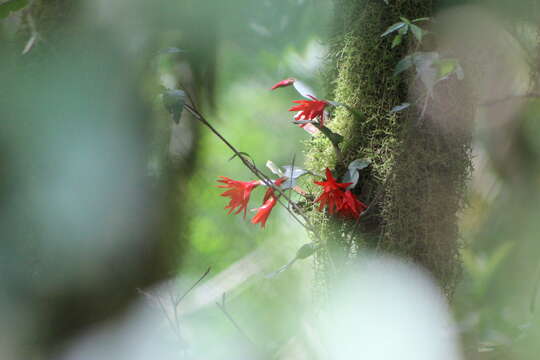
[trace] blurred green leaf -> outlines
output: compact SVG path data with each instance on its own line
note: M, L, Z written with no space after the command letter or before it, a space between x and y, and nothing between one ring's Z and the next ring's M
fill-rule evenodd
M183 53L187 51L182 49L181 49L177 47L170 47L163 49L159 51L159 54L174 54Z
M455 73L459 80L463 80L464 76L463 70L458 60L456 59L440 59L436 61L435 60L434 64L437 68L438 72L438 76L441 80L446 78L452 74Z
M420 42L422 41L424 33L424 30L417 26L418 25L411 24L410 27L411 31L417 40Z
M360 170L365 168L369 166L371 163L371 161L370 160L362 159L357 159L353 161L348 165L348 169Z
M244 156L248 158L253 164L254 162L252 158L248 153L244 152L239 152L237 153L236 153L228 159L230 161L237 157L238 156Z
M402 43L403 37L403 35L401 34L399 34L395 36L392 43L392 48L394 48Z
M384 37L390 34L391 33L396 31L402 28L407 26L407 24L403 22L399 22L395 24L394 24L387 29L381 36L382 37Z
M167 90L162 94L163 98L163 102L166 109L172 116L175 123L179 123L180 118L185 104L186 99L186 95L184 91L180 90L172 89L174 90Z
M406 103L403 103L394 107L390 110L390 113L396 113L401 111L409 107L410 107L410 103L404 102Z
M438 75L440 78L444 78L452 73L457 69L458 61L454 59L441 59L436 62L436 64L438 68Z
M401 59L398 63L394 71L394 76L396 76L412 67L414 64L414 56L415 54L405 56L402 60Z
M504 242L498 246L490 257L487 263L486 272L491 275L499 268L501 264L508 255L514 246L514 242Z
M298 250L296 254L296 259L304 259L309 257L315 253L316 249L316 244L314 243L308 243L303 245L298 249Z
M400 17L400 18L405 24L410 25L411 23L412 22L408 19L404 17Z
M270 160L268 160L266 164L266 166L271 172L280 177L284 176L284 174L281 170L275 163Z
M4 19L5 18L12 12L14 12L22 9L28 5L29 1L30 0L8 0L0 5L0 19Z
M285 171L284 176L295 179L304 175L308 173L308 171L299 167L294 166L290 165L282 166L282 167Z
M346 188L353 189L357 185L359 178L359 171L367 167L371 164L371 160L361 159L355 159L348 165L348 169L344 176L343 176L341 181L344 183L352 183Z
M323 127L319 127L319 129L323 135L325 135L333 144L337 146L338 145L343 141L343 136L334 132L327 127L325 126L321 126Z

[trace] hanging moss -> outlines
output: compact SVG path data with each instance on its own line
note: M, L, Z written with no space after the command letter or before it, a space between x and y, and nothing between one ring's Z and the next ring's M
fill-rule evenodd
M331 261L338 261L339 267L345 259L350 259L364 247L386 251L403 256L424 266L437 278L447 294L451 294L459 270L456 213L461 207L462 197L470 166L469 125L472 112L465 95L464 83L456 80L437 87L433 99L429 100L422 119L423 104L398 114L389 112L393 107L407 101L414 103L418 98L417 84L408 85L403 76L392 76L396 65L410 50L405 46L391 49L391 37L381 37L382 33L402 16L412 19L433 15L433 4L431 0L413 0L391 1L389 6L380 0L335 0L335 27L329 45L327 80L330 99L343 103L362 113L362 117L356 117L344 107L335 109L330 127L345 137L341 146L345 161L337 163L330 143L324 137L316 137L307 144L308 168L319 173L326 167L336 170L337 175L343 175L346 164L357 158L370 159L372 164L368 170L364 170L356 192L360 199L371 206L370 215L358 223L346 223L312 211L312 221L319 227L326 252L318 260L318 267L328 274L333 271Z

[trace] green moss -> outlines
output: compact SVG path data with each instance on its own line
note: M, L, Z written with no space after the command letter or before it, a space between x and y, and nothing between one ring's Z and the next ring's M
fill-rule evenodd
M334 220L315 211L311 213L311 220L319 229L326 250L318 259L317 268L327 274L333 271L332 258L340 264L346 263L365 246L401 255L426 267L440 282L447 294L451 294L459 270L456 213L460 208L466 180L470 169L469 123L471 110L466 97L465 84L455 81L438 89L435 98L446 99L441 102L429 101L425 119L419 121L421 110L413 107L399 115L390 113L391 108L405 101L414 102L418 96L411 93L403 76L393 77L394 66L407 52L406 47L391 49L391 38L381 38L381 34L401 16L411 19L432 15L433 5L431 0L408 0L396 1L390 6L381 1L359 0L336 0L335 27L329 46L327 81L331 99L348 105L365 116L359 118L343 107L335 109L329 127L345 137L341 146L344 158L343 163L337 163L330 143L322 137L316 137L307 144L307 163L310 170L320 172L327 167L335 169L338 175L344 172L346 164L359 157L372 160L372 166L364 173L357 191L359 198L367 204L373 203L374 212L358 224Z

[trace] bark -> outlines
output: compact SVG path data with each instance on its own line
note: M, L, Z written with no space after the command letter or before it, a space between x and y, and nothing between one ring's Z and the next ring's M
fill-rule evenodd
M337 163L331 146L325 138L317 137L312 140L307 151L310 170L320 172L326 167L336 169L337 175L343 175L347 164L354 159L369 159L373 163L368 170L362 172L359 184L355 190L360 199L371 207L368 213L360 222L341 221L313 211L311 217L320 227L323 239L329 251L320 255L318 262L321 272L329 273L327 264L330 260L338 268L364 249L388 252L401 256L423 266L431 272L447 294L451 294L460 270L458 254L459 243L456 214L462 205L465 184L470 168L470 123L472 111L465 84L454 79L436 87L433 98L424 103L424 88L414 77L392 76L396 65L405 55L417 50L434 51L438 44L428 39L420 49L404 46L391 49L392 37L381 38L381 34L403 16L409 19L434 16L435 5L432 0L402 0L389 2L365 0L336 0L335 5L335 30L330 42L329 67L327 82L330 86L328 98L348 105L364 115L359 118L343 107L335 109L330 127L345 137L341 146L345 161ZM417 103L397 115L390 112L393 107L404 102ZM333 281L327 277L321 281Z

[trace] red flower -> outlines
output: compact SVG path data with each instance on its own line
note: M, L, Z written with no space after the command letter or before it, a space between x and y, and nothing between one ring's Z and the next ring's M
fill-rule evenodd
M255 224L260 223L262 228L264 228L267 220L273 208L277 204L277 199L274 195L270 188L266 193L264 202L262 206L256 209L257 211L256 215L251 219L251 223Z
M311 95L307 95L313 100L298 100L292 102L299 104L289 109L289 111L298 111L298 114L294 116L296 121L303 120L313 120L319 117L319 122L321 126L323 126L324 116L324 112L325 108L328 104L328 102L319 100ZM302 127L304 125L299 125Z
M330 214L333 214L336 210L339 211L343 203L345 198L345 194L344 189L353 183L339 183L334 179L330 170L326 167L326 181L316 182L314 183L318 185L323 186L323 192L315 201L320 202L319 209L320 212L326 205Z
M277 203L277 198L274 193L274 189L270 186L267 190L263 199L263 206L253 210L257 210L257 214L252 218L251 222L254 224L260 223L262 228L264 228L267 220L273 208ZM281 186L287 179L285 176L274 181L274 186Z
M217 181L226 184L217 186L223 188L227 188L230 189L221 194L221 196L230 197L230 203L224 208L229 210L228 214L234 211L236 207L238 207L237 212L236 210L235 215L239 213L243 210L244 212L244 217L245 219L247 206L249 201L252 190L260 184L258 180L247 182L233 180L226 177L220 176L221 179Z
M287 79L281 81L277 83L271 87L271 90L274 90L281 87L286 87L291 85L294 83L295 79L291 78L287 78Z
M367 209L367 206L356 198L356 196L349 190L347 190L344 195L342 201L341 205L338 210L338 213L342 216L348 218L353 218L357 219L360 218L361 213Z

